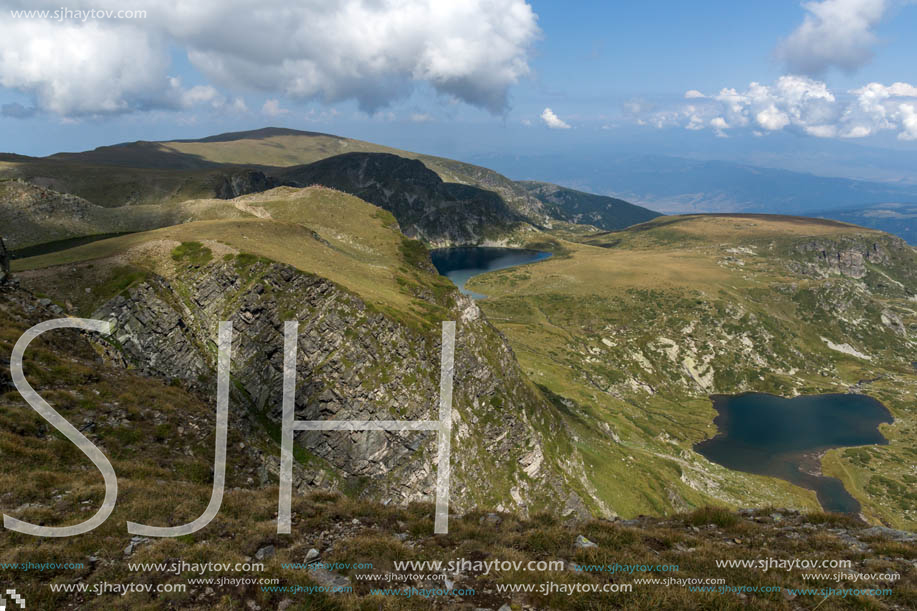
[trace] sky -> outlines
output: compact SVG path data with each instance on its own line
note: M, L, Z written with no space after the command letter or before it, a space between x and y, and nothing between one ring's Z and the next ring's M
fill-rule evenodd
M659 150L673 155L770 159L770 165L810 164L799 151L816 151L837 174L849 172L860 150L885 151L891 168L896 152L917 152L917 4L911 0L837 0L742 2L715 0L629 3L504 0L314 0L81 2L0 0L0 151L42 155L127 141L192 138L271 125L337 134L423 152L474 159L499 154L562 154L575 151ZM887 178L908 178L906 169L888 170Z

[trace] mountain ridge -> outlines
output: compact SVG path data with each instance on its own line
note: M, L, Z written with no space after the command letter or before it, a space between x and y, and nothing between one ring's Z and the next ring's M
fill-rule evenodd
M622 202L564 190L564 201L543 201L528 189L487 168L327 134L272 127L252 131L234 132L193 140L127 142L79 153L60 153L39 159L17 159L0 164L0 175L33 183L40 187L77 195L92 204L108 208L161 204L180 207L186 201L215 197L226 199L283 185L304 186L314 183L357 193L393 211L411 236L417 236L433 245L518 244L531 229L576 223L583 213L563 208L601 205L602 211L589 218L602 229L613 229L651 217L655 214ZM430 173L439 177L439 186L427 180L423 189L419 184L381 187L370 193L364 176L357 185L346 168L358 154L364 167L379 168L373 180L379 185L390 184L394 176L381 168L408 167L396 158L419 163L414 174ZM18 246L82 235L74 229L67 236L56 230L49 231L47 239L38 232ZM128 218L117 222L101 221L98 233L108 233L108 225L130 226L139 210L121 212ZM149 220L137 222L135 230L151 229ZM430 214L429 206L447 212L440 217ZM400 202L391 201L391 193L399 194Z

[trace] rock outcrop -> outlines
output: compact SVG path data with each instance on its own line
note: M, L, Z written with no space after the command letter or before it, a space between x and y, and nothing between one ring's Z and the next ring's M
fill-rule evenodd
M616 198L579 191L548 183L533 181L518 181L519 185L544 204L546 210L552 218L572 223L588 224L609 231L617 230L653 219L661 214Z
M221 320L232 320L235 332L232 367L233 409L248 409L276 429L282 415L283 322L299 320L296 420L359 419L436 420L438 409L440 342L438 324L422 329L379 311L327 280L276 263L258 262L244 268L230 261L202 266L170 281L156 276L105 303L92 317L112 321L120 350L150 375L181 379L205 392L214 392L216 324ZM585 506L564 484L553 463L544 457L543 441L532 421L550 427L552 408L525 379L503 337L480 316L474 303L457 294L451 298L454 319L458 321L454 383L452 504L457 508L488 507L525 511L542 507ZM432 501L434 493L436 444L433 432L298 432L295 443L304 451L312 470L295 484L301 492L314 488L343 486L384 502ZM277 472L278 455L266 457L265 469Z
M867 264L887 265L893 257L893 251L907 247L903 241L889 236L882 239L871 239L866 235L829 239L814 238L797 244L794 249L813 262L820 274L838 274L856 279L863 278L867 272Z
M278 186L278 182L257 170L241 170L216 177L216 184L214 190L217 199L230 199L244 195L262 192Z

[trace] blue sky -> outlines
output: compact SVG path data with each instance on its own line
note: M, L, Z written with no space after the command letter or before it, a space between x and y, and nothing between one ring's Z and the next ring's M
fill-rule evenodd
M13 17L12 10L59 9L61 2L0 1L0 150L37 155L139 139L187 138L272 125L334 133L422 151L470 158L521 151L530 154L639 149L698 156L784 159L775 165L793 166L793 153L803 147L850 161L859 148L917 151L917 4L903 0L822 0L803 5L794 1L741 3L720 1L623 3L504 0L456 2L457 8L429 0L310 2L202 1L180 10L168 2L140 2L124 8L147 11L144 19ZM69 4L72 10L119 10L111 3L89 1Z

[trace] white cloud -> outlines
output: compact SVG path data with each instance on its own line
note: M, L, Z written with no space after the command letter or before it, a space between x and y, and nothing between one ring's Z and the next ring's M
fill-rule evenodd
M411 114L410 119L413 123L426 123L431 122L435 119L431 115L427 113L416 112Z
M190 89L181 91L181 105L186 108L201 104L209 104L215 107L222 107L225 103L225 99L216 89L208 85L206 86L195 86ZM175 88L180 89L180 81L171 78L171 82Z
M869 127L861 125L857 125L851 127L845 132L841 134L842 137L849 138L860 138L869 136L872 132L872 131Z
M136 1L130 8L148 11L146 20L71 20L9 19L6 9L60 9L57 0L11 0L0 17L0 86L32 94L39 109L67 116L112 113L181 106L181 93L168 89L169 52L175 48L185 51L191 64L207 77L212 85L225 89L261 91L270 94L332 102L355 99L364 111L375 112L397 99L407 97L418 83L428 83L436 92L501 114L507 107L508 88L529 74L529 51L540 33L534 11L525 0L468 0L464 2L442 2L435 0L308 0L292 3L285 0L202 0L192 3L158 0ZM103 0L73 0L69 9L105 8Z
M901 116L901 120L904 130L897 136L902 140L917 140L917 111L913 104L902 104L900 108Z
M904 140L917 140L917 126L914 122L914 105L917 101L917 87L904 82L898 82L888 86L873 82L850 92L856 96L856 103L847 108L844 114L844 121L847 126L844 137L861 137L882 130L899 130L898 138Z
M821 138L862 138L884 130L896 131L900 140L917 140L917 86L902 82L890 84L870 83L858 89L837 93L830 90L824 82L801 76L786 75L771 85L752 82L743 90L724 88L718 94L703 98L692 98L689 104L662 109L651 108L646 110L631 103L625 104L622 111L640 125L650 125L658 128L678 126L691 130L712 129L718 136L725 136L728 130L746 128L762 134L786 130Z
M838 131L837 127L833 125L824 124L822 125L810 125L805 127L804 130L808 135L814 136L820 138L833 138L838 135Z
M4 14L0 22L0 86L30 94L40 110L67 116L75 116L99 113L117 113L135 109L181 107L181 91L176 90L167 77L168 57L164 42L145 28L127 24L115 29L94 21L85 23L55 22L47 20L8 19Z
M714 130L715 134L720 137L727 137L726 131L731 127L723 117L719 116L714 118L710 121L710 125Z
M548 127L552 129L570 129L571 126L567 123L559 118L550 108L545 108L541 115L541 118Z
M199 85L184 89L179 78L173 77L168 80L169 84L170 96L181 109L192 109L202 106L208 106L214 110L228 110L234 112L247 112L246 102L241 98L228 99L215 88L209 85Z
M285 109L280 106L280 102L276 99L269 99L264 102L261 110L262 114L272 117L278 117L289 113L289 110Z
M685 126L686 129L695 131L704 129L704 123L703 119L700 115L695 112L691 111L688 115L688 122Z
M707 97L703 93L697 90L692 89L687 91L684 95L685 99L701 99Z
M834 66L850 73L871 61L878 39L874 30L885 14L890 2L886 0L822 0L804 3L803 6L808 13L800 26L777 46L777 56L784 61L791 72L818 76Z
M773 103L766 108L757 113L756 118L757 123L762 127L767 130L773 131L782 129L790 123L789 117L783 112L778 109Z

